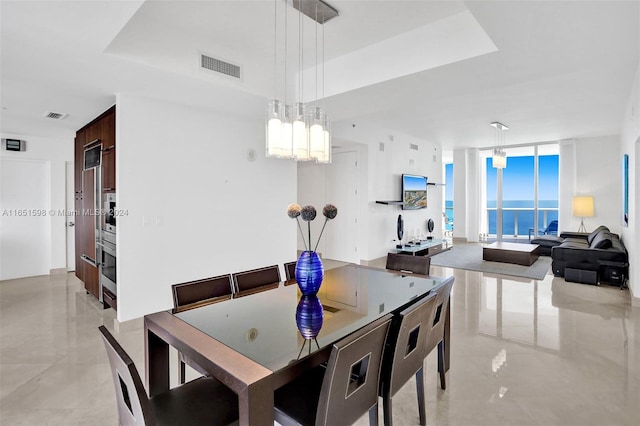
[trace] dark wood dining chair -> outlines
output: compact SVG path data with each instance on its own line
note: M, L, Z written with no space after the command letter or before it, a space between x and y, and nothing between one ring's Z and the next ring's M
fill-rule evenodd
M433 291L436 300L432 323L432 328L427 337L425 356L428 356L434 348L438 347L438 370L440 378L441 389L446 390L445 369L445 346L446 342L445 335L446 329L445 325L450 305L450 296L454 280L452 280Z
M208 424L227 425L238 420L238 396L216 379L211 377L202 377L180 386L171 389L152 398L148 397L135 365L128 355L108 330L103 326L99 327L108 356L115 386L119 422L120 426L139 425L189 425Z
M305 373L290 383L276 390L274 396L275 411L274 416L275 420L282 425L342 425L351 424L368 412L370 425L377 425L378 417L378 389L382 354L392 316L389 314L362 328L334 344L326 368L321 365Z
M232 294L232 289L231 276L225 275L172 285L172 289L174 305L173 313L177 313L230 299ZM207 371L179 352L179 383L185 383L186 375L186 370L185 363L203 375L208 375Z
M387 253L386 269L415 273L425 275L429 275L430 264L431 258L428 256L416 256L403 254Z
M394 319L392 323L383 359L380 388L380 395L383 399L384 426L389 426L393 425L392 404L392 398L408 380L415 376L419 416L421 426L426 424L423 370L424 360L427 354L425 344L432 330L431 322L436 308L436 294L431 294L417 301L399 313Z
M176 284L172 285L172 289L174 306L173 313L176 313L206 305L230 299L232 292L232 285L230 275L226 274L221 276Z
M234 297L240 297L256 293L257 292L273 289L278 287L281 280L280 275L280 271L278 265L273 265L271 266L232 274L234 287L235 289Z
M297 261L292 261L294 262L289 262L284 264L285 273L286 279L287 281L291 280L295 280L295 272Z

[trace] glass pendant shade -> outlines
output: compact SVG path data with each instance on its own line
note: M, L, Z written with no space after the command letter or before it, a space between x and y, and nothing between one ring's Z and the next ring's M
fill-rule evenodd
M282 154L279 158L285 158L289 159L294 158L293 149L293 133L292 112L292 108L288 105L284 105L282 109L283 114L282 115Z
M492 159L492 166L495 168L500 169L504 169L506 166L506 154L505 152L501 150L495 149L494 152Z
M304 161L309 160L309 145L308 130L305 121L305 109L303 103L299 102L295 104L294 111L294 119L292 127L292 135L294 156L299 161Z
M267 157L277 157L281 150L282 140L282 122L281 105L279 101L275 99L269 100L266 117L266 153Z
M331 163L332 159L331 146L330 119L325 115L323 130L323 142L324 148L322 156L317 158L318 163L322 163L324 164Z
M309 138L309 144L310 156L312 159L319 160L324 157L324 146L325 148L324 139L324 113L320 107L313 107L308 116Z

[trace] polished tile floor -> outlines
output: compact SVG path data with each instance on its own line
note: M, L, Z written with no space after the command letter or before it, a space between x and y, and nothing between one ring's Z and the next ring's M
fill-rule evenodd
M446 392L438 388L435 352L426 359L427 424L433 425L640 425L640 309L630 307L629 292L606 286L598 287L568 283L549 275L542 281L521 280L506 276L488 276L481 273L432 267L432 275L455 275L452 297L452 357ZM144 374L142 321L135 321L114 329L114 310L102 310L94 298L86 295L77 279L71 274L38 277L0 282L0 425L117 425L114 391L107 358L96 327L103 324L113 331ZM395 425L418 425L414 382L409 382L394 399ZM365 416L357 424L369 424Z

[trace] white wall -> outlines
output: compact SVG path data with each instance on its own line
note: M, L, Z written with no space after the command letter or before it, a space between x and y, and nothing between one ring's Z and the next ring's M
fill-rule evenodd
M592 195L594 199L594 217L584 219L585 227L590 231L603 224L610 228L613 233L621 234L621 199L622 195L621 174L620 136L608 136L576 139L576 195ZM581 218L573 218L572 229L578 229Z
M32 167L35 161L46 164L45 181L33 188L43 188L38 195L28 192L26 184L21 191L14 192L11 207L28 209L44 207L47 211L44 227L38 225L40 230L34 235L32 220L0 216L2 233L2 252L0 256L6 260L12 252L27 253L27 256L16 257L14 262L3 262L0 279L18 278L35 275L48 274L50 270L66 268L66 216L60 212L65 209L65 186L66 182L65 163L73 161L73 137L66 139L56 139L25 135L1 134L2 138L22 139L26 141L26 151L16 152L4 150L4 143L0 155L4 163L19 167L20 163L27 167ZM11 244L7 244L9 236L4 234L9 231L14 235L30 235L30 238L16 240ZM3 171L3 192L6 181L11 176L5 176ZM34 202L39 205L33 207Z
M468 178L466 149L455 149L453 152L453 159L454 167L453 171L454 179L454 216L453 220L454 224L453 233L453 238L466 240L469 237L467 231L467 222L473 218L477 218L470 209L467 208L467 185L470 180Z
M402 213L405 227L405 240L419 234L426 235L426 221L431 217L435 222L434 236L438 238L442 237L443 186L428 186L428 208L411 211L403 210L398 206L376 204L376 200L401 200L401 174L406 173L428 176L430 182L441 182L442 166L440 145L369 124L359 124L354 127L350 122L334 123L333 134L334 142L341 145L351 145L347 149L354 149L358 151L359 171L359 215L358 219L359 241L358 253L361 259L366 261L385 256L389 249L395 245L397 216ZM418 150L410 149L411 144L418 145ZM380 143L384 143L384 151L380 151ZM299 190L302 191L302 181Z
M634 297L634 306L640 306L640 246L637 241L640 230L640 198L637 193L640 186L640 173L638 169L640 164L640 64L639 63L625 112L622 129L619 155L621 159L623 154L629 154L629 226L621 229L625 245L629 253L630 273L629 287Z
M577 231L579 225L575 225L572 213L572 198L576 193L576 155L575 140L564 140L559 142L559 191L558 195L559 199L558 228L560 232L565 231Z
M264 155L264 122L260 119L252 120L222 114L212 111L121 94L117 96L116 123L117 150L116 155L117 207L129 213L119 219L117 230L118 258L118 320L122 321L172 307L171 284L277 264L282 268L282 263L296 258L295 224L286 216L286 208L296 197L296 167L293 161L266 159ZM254 161L249 160L250 149L255 151Z

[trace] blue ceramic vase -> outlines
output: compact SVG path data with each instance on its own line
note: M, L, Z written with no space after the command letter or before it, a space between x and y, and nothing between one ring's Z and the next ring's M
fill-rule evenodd
M324 271L322 262L318 255L315 251L303 251L297 262L295 272L296 281L303 295L315 295L318 291L322 283L324 276Z
M314 295L308 296L303 295L298 304L296 311L296 321L297 327L301 335L307 340L316 338L323 324L324 314L323 307L318 297Z

